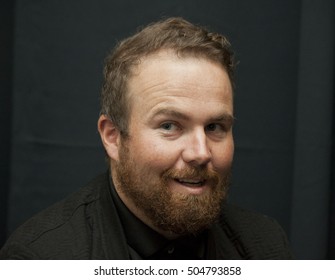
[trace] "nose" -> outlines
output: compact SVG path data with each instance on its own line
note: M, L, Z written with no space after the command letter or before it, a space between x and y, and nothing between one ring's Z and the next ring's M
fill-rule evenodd
M211 159L211 153L210 149L208 145L208 140L205 131L202 129L198 129L198 130L193 132L189 134L187 139L185 142L185 147L182 154L183 160L191 165L202 166L206 165Z

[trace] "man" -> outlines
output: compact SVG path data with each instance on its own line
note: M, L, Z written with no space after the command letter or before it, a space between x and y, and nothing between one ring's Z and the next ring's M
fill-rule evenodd
M120 43L107 59L105 69L105 80L102 92L102 111L97 125L108 159L110 168L108 173L99 177L77 193L37 215L17 230L1 251L1 258L42 259L289 259L291 255L285 235L277 223L269 218L228 205L226 201L234 149L232 129L234 117L233 110L233 57L228 40L221 35L209 32L180 18L171 18L150 25L138 33Z

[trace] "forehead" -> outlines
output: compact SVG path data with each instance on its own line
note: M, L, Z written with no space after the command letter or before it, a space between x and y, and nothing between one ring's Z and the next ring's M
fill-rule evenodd
M205 72L210 66L213 70L215 67L217 71L212 71L212 75L215 72L221 75L224 71L224 75L228 77L227 72L223 65L218 62L213 61L203 55L190 54L186 53L184 54L180 54L175 51L171 49L164 49L143 57L139 59L138 63L133 66L130 72L131 77L128 82L132 83L134 79L137 80L145 80L147 74L153 77L160 76L161 79L163 74L169 71L169 75L174 74L179 75L181 70L181 72L189 70L193 67L195 69L196 64L200 65L200 71ZM231 84L229 78L229 86Z
M195 57L180 57L172 51L161 51L144 58L133 70L132 75L128 82L128 96L130 104L133 109L139 105L146 108L146 110L154 109L158 106L169 105L186 107L191 105L195 102L203 104L203 109L207 109L211 106L224 106L232 115L232 87L226 70L219 64L203 58Z

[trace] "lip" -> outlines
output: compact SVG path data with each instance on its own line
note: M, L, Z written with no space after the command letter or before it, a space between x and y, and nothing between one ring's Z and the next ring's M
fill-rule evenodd
M203 179L194 178L190 179L186 178L175 178L174 180L181 184L186 185L190 187L201 187L205 182L205 180Z
M171 189L174 191L179 192L184 194L188 194L199 195L205 192L209 188L208 181L203 179L196 179L192 178L192 179L181 178L179 179L175 178L171 180Z

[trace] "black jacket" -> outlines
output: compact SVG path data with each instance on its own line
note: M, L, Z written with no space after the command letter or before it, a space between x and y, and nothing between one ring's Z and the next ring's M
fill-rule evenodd
M110 193L109 174L99 176L86 186L66 199L41 212L29 220L16 230L8 240L0 252L0 259L130 259L127 243L122 226ZM285 234L277 222L268 217L229 205L224 205L219 222L211 227L209 231L209 236L212 240L213 258L220 259L291 259L292 257Z

